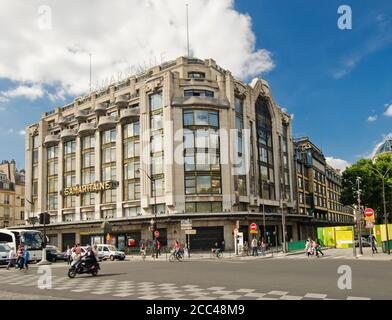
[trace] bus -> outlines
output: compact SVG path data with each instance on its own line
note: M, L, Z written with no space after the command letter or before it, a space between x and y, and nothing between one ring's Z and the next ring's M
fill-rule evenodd
M13 230L5 229L0 229L0 243L5 243L12 248L14 248L16 251L21 243L29 250L30 254L30 260L38 262L42 259L42 252L44 245L44 240L42 232L36 230L18 229Z

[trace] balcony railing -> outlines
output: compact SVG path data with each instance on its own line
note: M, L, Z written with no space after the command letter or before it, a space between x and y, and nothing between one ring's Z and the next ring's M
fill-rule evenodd
M74 129L65 129L61 131L60 137L63 141L67 141L72 140L77 137L77 131Z
M57 145L60 141L60 136L57 134L50 134L45 137L44 144L45 147L49 147Z
M121 122L134 121L138 121L140 116L140 109L138 106L137 108L125 109L121 110L120 113L120 120Z
M117 122L117 117L115 116L103 116L99 118L98 129L102 131L103 130L105 130L110 129L115 127Z
M95 128L94 124L90 123L81 123L79 127L78 134L79 136L83 136L90 135L94 133L96 128Z

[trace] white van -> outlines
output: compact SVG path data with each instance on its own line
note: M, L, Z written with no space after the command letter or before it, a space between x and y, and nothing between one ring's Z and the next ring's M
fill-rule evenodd
M111 261L115 260L119 260L121 261L125 259L125 253L121 251L117 250L116 246L104 244L98 244L94 246L98 254L98 258L104 260L110 259Z

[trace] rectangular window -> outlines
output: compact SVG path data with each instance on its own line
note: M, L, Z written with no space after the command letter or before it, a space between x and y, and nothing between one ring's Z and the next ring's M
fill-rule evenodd
M157 93L149 96L150 111L154 111L162 108L162 93Z
M187 97L193 96L210 97L214 97L214 93L213 91L205 90L199 90L191 89L189 90L184 90L184 96Z
M188 78L199 79L204 79L205 77L205 73L201 72L197 72L193 71L192 72L188 72Z

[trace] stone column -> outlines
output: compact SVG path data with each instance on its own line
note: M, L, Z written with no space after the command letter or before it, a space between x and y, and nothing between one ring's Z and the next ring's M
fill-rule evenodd
M95 135L95 177L96 181L101 181L101 136L100 131L96 130ZM100 213L101 193L99 192L95 194L95 210L94 219L96 220L100 220Z
M60 141L58 147L58 221L59 223L63 221L62 217L63 201L63 195L62 195L64 183L64 145L62 141Z
M76 172L76 185L80 185L82 184L81 171L81 163L82 159L81 152L81 139L78 135L76 138L76 149L75 160L76 164L75 168ZM75 221L80 221L81 217L80 208L82 200L82 195L80 195L75 197Z
M116 131L116 179L119 183L118 187L116 191L117 208L116 217L119 218L124 216L123 213L122 205L123 199L123 189L124 191L123 182L123 171L124 173L123 166L123 147L122 149L123 141L123 135L122 126L120 122L117 124Z

